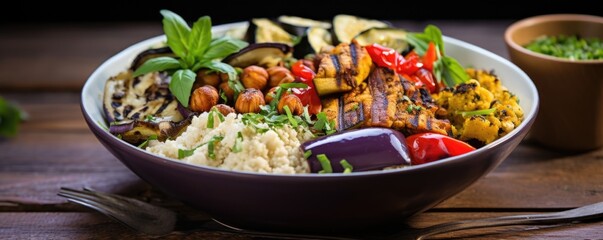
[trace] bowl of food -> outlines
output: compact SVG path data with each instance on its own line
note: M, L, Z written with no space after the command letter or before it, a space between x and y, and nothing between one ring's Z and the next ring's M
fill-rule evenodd
M361 230L401 220L429 209L465 189L500 164L524 138L534 121L538 108L538 92L529 77L517 67L503 58L476 46L442 35L436 26L428 25L423 32L410 32L389 26L384 22L340 14L330 22L259 19L211 27L209 17L202 17L190 27L174 13L163 10L166 34L137 43L108 59L93 72L82 89L82 112L87 123L100 142L125 165L144 180L172 197L206 212L219 221L240 228L307 231L338 231ZM295 31L285 32L287 24L307 32L305 48L289 42ZM389 40L377 44L366 39L378 39L374 34L388 35Z
M595 149L603 146L603 128L600 124L603 120L603 17L577 14L553 14L535 16L520 20L510 25L505 32L505 40L511 61L527 73L537 86L541 99L540 113L536 123L530 133L529 138L547 147L558 150L573 151L585 151Z

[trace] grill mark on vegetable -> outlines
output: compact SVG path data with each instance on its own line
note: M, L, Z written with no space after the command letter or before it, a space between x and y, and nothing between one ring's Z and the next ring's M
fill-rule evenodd
M171 96L169 95L165 97L165 101L164 102L160 107L154 114L154 115L158 115L162 113L172 101L173 100Z
M426 129L428 130L432 130L432 122L433 118L432 117L428 117L426 120Z
M354 67L354 69L357 68L358 64L356 44L353 41L350 45L350 53Z
M430 102L431 102L431 98L429 93L428 92L425 88L419 88L419 90L421 97L422 103L426 104Z
M371 106L371 125L381 125L387 122L388 118L387 113L388 100L386 94L385 85L382 78L382 68L376 68L370 76L368 80L370 89L370 93L373 100Z
M338 57L337 55L330 55L330 58L336 71L335 76L338 88L339 87L341 86L342 78L341 80L340 70L341 68Z
M412 116L409 120L411 121L409 121L413 127L414 128L418 128L420 114L417 112L416 114L412 114Z
M343 131L344 129L344 120L343 122L344 114L344 102L343 95L341 95L338 99L338 108L339 110L337 116L338 114L337 121L337 131Z
M119 102L117 102L113 101L112 103L111 101L111 105L113 108L117 108L121 106L122 104Z

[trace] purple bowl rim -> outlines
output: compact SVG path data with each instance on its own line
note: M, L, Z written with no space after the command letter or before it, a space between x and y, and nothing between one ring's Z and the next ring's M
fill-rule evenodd
M124 144L128 149L128 151L137 151L151 158L145 158L163 166L184 168L196 171L207 171L219 174L240 175L261 177L308 178L322 178L341 177L348 178L373 176L377 175L382 176L410 171L424 171L430 168L436 168L445 167L450 164L454 164L456 161L469 160L474 156L494 150L495 147L520 135L529 128L536 118L539 106L539 96L537 91L534 92L534 97L531 111L524 115L524 119L520 125L511 132L489 144L467 154L451 157L428 163L413 166L394 169L357 172L353 172L348 174L338 173L325 174L307 173L288 174L272 173L264 173L235 170L228 170L209 166L193 164L158 155L139 148L118 138L102 128L98 124L86 110L84 99L85 89L90 86L91 77L97 74L105 64L127 51L128 47L110 57L95 69L83 85L80 97L80 108L88 126L95 132L105 139L111 144ZM451 42L469 47L507 65L522 75L525 79L530 80L526 83L533 89L536 90L535 85L523 70L508 60L496 54L470 43L446 36L443 36L445 42ZM129 46L130 47L145 43L166 36L160 35L158 36L149 38ZM236 23L224 24L213 27L236 26L246 22L237 22Z

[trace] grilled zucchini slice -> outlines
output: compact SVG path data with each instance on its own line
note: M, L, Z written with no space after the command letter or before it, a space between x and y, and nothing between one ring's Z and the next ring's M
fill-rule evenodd
M358 34L354 38L358 43L364 46L375 43L394 49L399 53L406 52L409 48L409 44L406 39L407 31L403 29L395 28L370 28Z
M333 29L335 36L336 40L340 43L349 43L357 35L365 30L372 28L386 28L391 26L387 22L377 20L369 19L351 15L340 14L333 17Z

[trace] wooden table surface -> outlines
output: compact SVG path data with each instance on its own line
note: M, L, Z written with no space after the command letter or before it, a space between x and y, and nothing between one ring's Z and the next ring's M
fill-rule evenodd
M99 143L85 124L79 107L81 87L93 70L109 57L132 44L162 33L160 23L91 24L0 25L0 95L19 104L30 115L29 120L23 123L17 138L0 140L0 239L8 239L145 238L151 237L137 233L90 209L68 202L57 194L60 187L80 188L87 186L98 190L131 196L193 216L203 216L202 212L190 208L164 195L138 178ZM448 221L507 215L565 210L603 200L603 149L577 154L567 154L541 148L525 140L500 166L464 191L426 212L409 219L408 226L423 227ZM494 239L603 239L603 225L600 221L552 227L536 226L518 226L466 231L441 235L436 238ZM441 21L429 21L440 27L444 34L479 46L504 57L508 57L503 40L503 31L513 20L473 21ZM174 232L164 238L241 239L254 239L245 235L200 230L189 232ZM411 21L394 21L397 25L413 31L421 30L429 22Z

